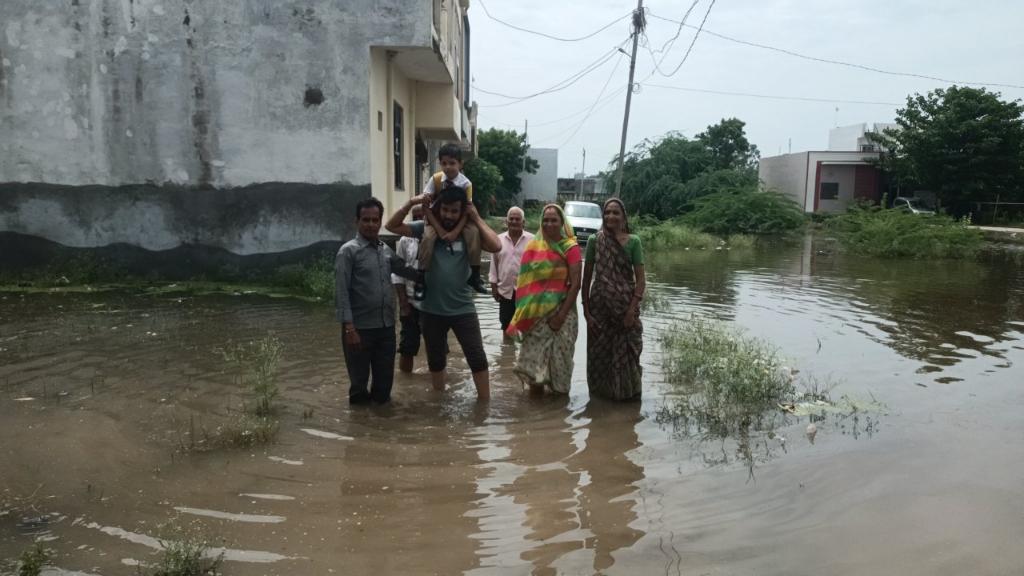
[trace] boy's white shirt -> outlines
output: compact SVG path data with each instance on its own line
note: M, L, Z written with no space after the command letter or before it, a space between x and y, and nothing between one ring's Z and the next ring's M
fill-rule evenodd
M461 171L452 182L454 185L465 188L472 183ZM424 188L423 193L433 196L435 194L434 177L432 176L428 181ZM447 176L442 172L441 181L442 183L449 180Z

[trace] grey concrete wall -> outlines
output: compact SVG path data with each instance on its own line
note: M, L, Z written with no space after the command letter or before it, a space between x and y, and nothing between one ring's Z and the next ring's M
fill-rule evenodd
M521 173L522 184L521 193L522 201L551 202L555 201L558 188L558 150L546 148L531 148L528 153L530 157L535 159L540 164L535 173Z
M369 45L430 46L431 8L430 0L250 0L246 1L152 0L3 0L0 4L0 231L22 232L77 246L119 242L156 247L198 241L241 253L286 250L351 233L350 219L332 211L346 203L331 195L369 195ZM260 187L271 182L286 183L277 187ZM28 189L19 183L43 184Z
M810 207L805 206L806 198L808 152L802 152L766 158L762 158L759 163L759 178L766 188L775 190L790 197L808 212L813 211L813 198L811 198ZM809 186L815 185L812 180Z

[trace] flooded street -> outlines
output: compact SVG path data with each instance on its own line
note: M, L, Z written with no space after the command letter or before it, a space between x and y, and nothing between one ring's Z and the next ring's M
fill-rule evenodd
M492 371L492 402L479 407L455 340L447 393L432 392L422 350L413 375L397 374L391 407L350 410L338 327L331 307L268 297L101 294L0 294L0 558L14 558L38 537L56 552L54 563L69 574L135 574L135 564L153 562L167 521L199 526L225 549L225 574L950 574L1021 574L1024 566L1024 384L1024 267L998 259L969 262L882 261L841 256L808 238L804 243L749 251L650 253L650 307L645 313L645 387L642 405L589 401L585 379L585 330L581 330L571 397L531 398L511 373L516 349L502 342L494 301L478 300ZM659 333L694 315L723 319L775 344L802 374L833 383L832 397L872 398L888 406L883 415L822 421L813 444L803 435L808 419L791 417L775 437L758 439L753 466L738 457L735 443L688 437L659 415L674 396L663 383ZM272 333L281 341L279 439L267 448L189 451L190 441L228 420L248 396L217 349Z

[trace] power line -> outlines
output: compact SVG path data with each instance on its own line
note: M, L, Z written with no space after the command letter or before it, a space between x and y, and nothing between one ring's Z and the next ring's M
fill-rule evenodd
M874 105L883 106L899 106L902 104L889 102L835 99L791 96L775 95L752 93L715 90L676 86L672 86L649 83L642 84L649 87L681 91L720 95L769 99L840 104Z
M731 42L747 46L768 50L811 61L848 67L881 74L893 76L908 77L952 84L1024 89L1024 85L986 82L971 82L944 78L921 74L888 70L865 65L831 59L812 56L773 46L743 40L704 29L703 33ZM652 18L676 24L681 22L668 18L651 14ZM691 25L683 23L682 25L689 28L697 28Z
M650 55L654 64L656 72L664 75L660 68L661 65L667 57L669 51L681 34L685 23L700 0L694 0L684 15L677 28L675 35L663 44L661 49L653 50L650 44L650 40L645 30L643 34L643 45ZM660 59L655 55L660 52L662 55Z
M557 147L560 148L564 146L575 137L590 118L595 110L598 104L602 99L615 74L617 71L622 59L620 54L620 58L616 62L615 66L612 71L594 102L584 117L568 137Z
M607 52L580 71L559 82L544 90L531 94L523 96L514 96L486 90L481 88L474 83L473 88L482 93L508 99L513 101L500 104L481 104L480 107L493 108L504 107L516 104L539 96L556 92L563 90L573 85L583 78L601 67L615 56L619 49L629 41L629 38Z
M675 69L667 75L663 74L666 77L672 77L680 70L687 60L690 55L695 44L704 29L705 24L717 0L711 0L703 19L685 53L683 58ZM684 22L682 26L686 25Z
M521 27L496 17L491 14L483 0L479 0L480 4L488 18L505 26L515 30L557 41L564 42L578 42L586 40L599 34L632 15L632 11L616 19L590 34L576 38L563 38Z

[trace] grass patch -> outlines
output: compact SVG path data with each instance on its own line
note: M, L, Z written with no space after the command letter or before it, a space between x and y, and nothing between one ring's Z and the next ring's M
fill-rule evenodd
M18 560L18 576L39 576L42 572L43 568L50 562L50 554L41 544L37 543L30 548L23 551Z
M874 399L863 401L844 396L834 403L830 396L837 383L817 379L813 375L801 376L798 387L797 371L786 365L777 348L765 341L748 336L741 331L721 322L694 318L669 329L661 339L666 380L674 393L657 412L657 422L670 424L678 435L697 438L702 442L717 440L722 442L721 457L704 457L709 465L727 464L730 460L724 446L729 442L734 444L737 458L747 464L752 478L755 462L770 459L773 449L786 451L786 439L777 431L800 417L810 421L806 434L813 444L818 423L834 417L837 421L853 420L847 428L845 424L840 428L856 437L861 433L872 434L876 425L875 415L885 411L885 407Z
M643 243L645 250L653 250L673 248L679 248L701 250L707 250L723 248L734 249L750 249L754 247L756 240L752 235L736 234L723 238L699 230L679 219L664 221L658 221L651 219L640 218L634 226L635 232L640 238Z
M780 404L791 400L797 395L792 372L784 366L777 350L769 344L718 322L693 318L689 321L678 325L663 336L662 343L666 375L669 383L683 398L682 404L677 405L678 413L696 426L704 433L719 437L734 436L745 431L766 413L774 410Z
M848 212L829 221L828 227L837 237L844 249L856 254L887 258L944 259L963 259L975 257L985 242L982 232L969 227L969 222L965 220L956 220L943 215L924 216L875 207L854 207Z
M258 416L243 412L238 412L225 424L216 429L212 441L215 446L231 448L246 448L266 445L273 442L279 429L279 421L269 416Z

